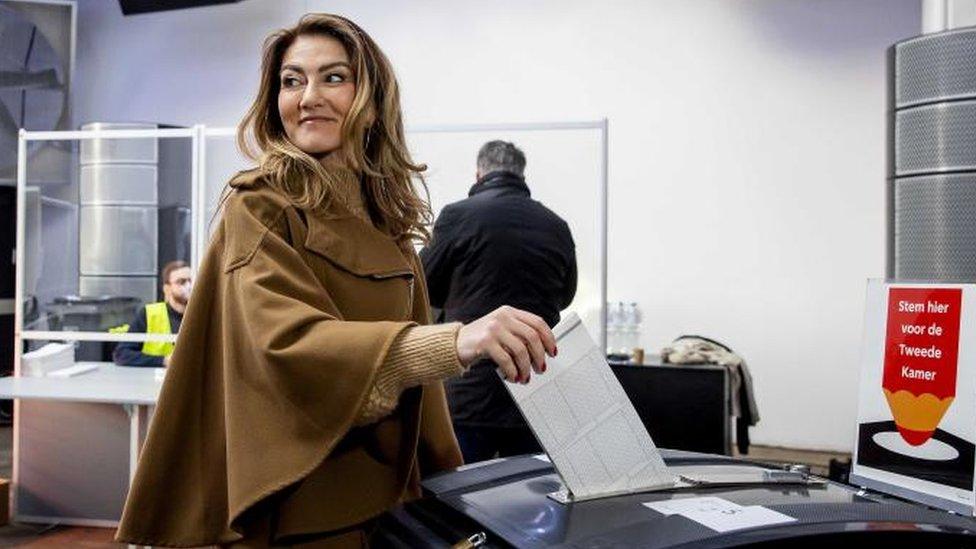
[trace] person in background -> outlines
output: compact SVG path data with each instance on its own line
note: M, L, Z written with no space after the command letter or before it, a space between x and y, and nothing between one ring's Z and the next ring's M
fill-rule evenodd
M166 264L161 273L161 281L164 301L148 304L139 309L131 323L112 331L118 333L174 334L179 331L192 287L192 277L190 269L184 261L176 260ZM169 365L170 356L174 348L174 343L146 341L148 342L121 342L113 352L113 361L120 366L164 367Z
M477 183L470 189L468 198L446 206L436 221L429 245L421 251L432 307L442 310L438 321L467 323L505 304L539 315L552 327L559 321L559 312L573 301L577 284L575 245L567 222L532 197L524 178L525 154L512 143L495 140L482 145L477 158ZM469 463L493 458L541 451L540 446L495 371L497 364L485 357L463 375L445 382L453 424L465 462Z

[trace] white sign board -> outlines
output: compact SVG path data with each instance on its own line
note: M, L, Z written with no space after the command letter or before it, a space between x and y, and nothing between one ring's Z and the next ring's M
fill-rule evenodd
M858 422L851 482L934 506L972 515L974 504L974 443L976 436L976 285L946 284L902 284L871 280L868 284L861 365Z

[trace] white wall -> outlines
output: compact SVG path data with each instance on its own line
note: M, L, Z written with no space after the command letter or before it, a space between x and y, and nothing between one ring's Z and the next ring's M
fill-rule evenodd
M681 333L701 333L726 342L748 359L756 379L762 422L753 432L756 443L830 449L851 449L855 419L861 320L866 277L884 276L884 48L919 31L919 0L678 0L593 2L571 0L419 1L248 1L235 5L122 18L114 1L80 2L76 120L141 120L226 125L236 123L255 91L260 41L269 30L292 23L305 10L328 9L355 19L382 44L400 74L408 123L524 121L607 118L611 119L610 298L639 301L646 313L645 346L655 350Z

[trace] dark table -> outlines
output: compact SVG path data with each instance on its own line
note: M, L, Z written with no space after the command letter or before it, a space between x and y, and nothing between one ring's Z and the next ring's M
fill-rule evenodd
M731 455L732 449L728 372L724 367L715 365L674 365L661 363L659 357L651 355L641 365L611 363L611 367L655 443L658 447L706 453Z

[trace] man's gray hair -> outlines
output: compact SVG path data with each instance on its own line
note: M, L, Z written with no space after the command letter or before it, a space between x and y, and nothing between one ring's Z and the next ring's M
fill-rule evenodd
M493 140L484 144L479 151L477 159L477 168L482 177L497 171L505 171L514 173L518 175L524 175L526 160L524 153L512 143L499 140Z

